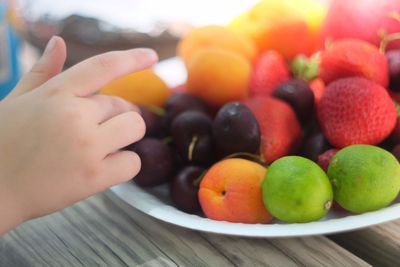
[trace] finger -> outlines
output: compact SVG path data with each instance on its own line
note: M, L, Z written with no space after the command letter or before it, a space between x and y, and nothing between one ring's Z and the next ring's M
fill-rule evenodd
M52 81L58 86L48 86L49 90L56 90L53 88L60 88L60 84L65 90L65 88L77 96L88 96L99 90L104 85L120 77L149 67L157 61L157 55L153 50L142 48L123 51L113 51L90 58L72 67L64 72L63 75L56 77Z
M120 149L129 145L143 138L145 131L145 124L143 118L136 112L127 112L118 115L114 117L100 125L100 129L101 139L105 149L106 149L105 153L107 154L113 151Z
M9 97L13 97L21 95L38 87L62 71L66 58L66 46L64 41L61 37L53 36L48 43L41 57L27 74L23 76L19 82L14 90L10 93Z
M141 161L139 157L135 152L129 151L121 151L111 154L104 159L102 163L103 165L104 179L101 190L104 190L112 186L120 183L125 182L135 177L139 173L141 166Z
M114 96L98 95L94 95L90 97L89 96L88 100L93 101L95 105L95 110L94 110L96 118L98 123L102 123L106 121L119 114L131 111L139 112L139 108L127 101L119 97Z

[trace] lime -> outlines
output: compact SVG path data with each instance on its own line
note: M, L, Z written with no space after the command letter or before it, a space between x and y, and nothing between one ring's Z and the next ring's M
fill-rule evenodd
M265 206L273 216L284 222L297 223L309 222L320 219L327 213L331 206L333 197L332 188L328 178L324 171L314 162L305 158L297 156L288 156L279 159L271 164L262 185L263 198Z
M391 203L399 193L400 187L400 166L397 160L392 154L381 148L370 145L351 145L339 151L332 159L328 169L328 175L332 184L336 201L347 210L355 213L359 213L376 210L384 207Z

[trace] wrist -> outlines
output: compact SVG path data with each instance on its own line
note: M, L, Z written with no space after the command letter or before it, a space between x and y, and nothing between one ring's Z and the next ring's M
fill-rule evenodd
M1 216L0 223L0 236L6 233L25 221L25 219L23 215L22 208L18 199L9 188L0 184L0 212Z

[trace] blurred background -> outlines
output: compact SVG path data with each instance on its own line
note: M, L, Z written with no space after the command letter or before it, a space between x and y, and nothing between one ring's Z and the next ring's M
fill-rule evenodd
M93 1L71 0L67 1L57 0L0 0L0 99L14 87L21 74L28 70L41 53L47 42L55 34L63 37L67 43L68 55L66 66L70 66L90 56L111 50L126 49L136 47L153 47L159 54L161 60L175 55L176 45L180 37L194 27L212 24L222 25L226 24L242 11L254 5L255 0L217 0L187 1L171 0L167 1L157 0L99 0Z

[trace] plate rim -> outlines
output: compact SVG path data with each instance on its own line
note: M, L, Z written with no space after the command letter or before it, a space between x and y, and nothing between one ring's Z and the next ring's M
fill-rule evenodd
M188 229L215 234L243 237L264 238L280 238L301 237L339 233L362 229L395 220L400 218L400 203L398 202L379 210L360 214L355 214L340 218L335 218L322 221L317 221L306 223L276 224L251 224L235 223L223 221L217 221L183 212L170 205L163 202L158 198L130 181L129 182L114 186L110 190L119 198L131 206L151 217L164 222Z

